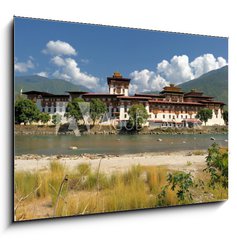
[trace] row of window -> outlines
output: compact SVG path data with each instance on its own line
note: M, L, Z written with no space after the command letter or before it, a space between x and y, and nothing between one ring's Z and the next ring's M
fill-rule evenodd
M155 104L155 106L160 108L167 109L177 109L177 110L181 109L185 111L192 110L198 110L198 107L191 106L187 107L183 106L166 105Z
M167 127L175 126L182 127L183 125L183 124L169 123L162 123L161 126L169 126Z
M187 115L183 116L185 115L180 115L180 117L181 119L186 118L187 120L188 116ZM170 118L175 119L175 115L169 115L169 119L172 119ZM158 118L158 114L155 114L155 118ZM166 115L163 115L163 119L167 118L166 117ZM176 115L176 118L179 118L179 115ZM151 118L151 115L150 116Z
M51 108L49 106L48 111L48 113L51 113ZM57 108L55 108L53 109L54 113L57 111ZM43 106L42 111L43 112L45 112L45 108ZM62 108L59 108L59 112L62 112Z
M54 99L50 98L49 99L47 98L42 99L47 102L66 102L69 100L66 98L56 98L58 99L52 98Z

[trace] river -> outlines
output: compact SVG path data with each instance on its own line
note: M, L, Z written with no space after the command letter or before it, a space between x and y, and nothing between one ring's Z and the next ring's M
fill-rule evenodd
M126 154L150 152L171 152L187 150L194 150L207 149L214 141L209 138L214 137L216 142L221 146L226 147L228 144L227 140L228 136L227 134L195 134L175 135L162 134L158 135L86 135L82 136L64 135L53 136L51 135L46 136L20 135L15 136L15 155L28 154L40 154L49 155L68 154L66 155L75 154L89 153L108 154ZM76 146L78 150L70 150L69 146ZM158 141L159 138L163 141Z

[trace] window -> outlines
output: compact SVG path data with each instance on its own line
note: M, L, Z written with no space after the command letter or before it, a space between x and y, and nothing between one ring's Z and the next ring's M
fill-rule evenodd
M181 118L183 118L183 115L181 115Z
M176 115L177 119L179 116L180 115Z
M56 112L56 106L54 109L54 112Z
M45 108L42 108L42 112L45 112Z
M188 116L186 114L185 118L187 119Z
M165 118L165 115L163 115L163 118Z
M169 115L170 120L171 119L171 115Z
M48 112L51 112L51 108L48 108Z

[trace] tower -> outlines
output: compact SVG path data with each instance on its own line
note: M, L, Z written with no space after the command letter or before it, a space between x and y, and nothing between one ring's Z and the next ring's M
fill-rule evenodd
M109 87L109 93L112 94L122 94L126 96L128 96L128 92L130 81L130 79L128 78L123 78L121 74L118 72L114 72L113 76L112 77L108 77L107 80Z

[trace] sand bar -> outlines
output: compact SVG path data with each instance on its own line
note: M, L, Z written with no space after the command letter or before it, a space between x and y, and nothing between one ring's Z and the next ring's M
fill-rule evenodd
M134 165L155 166L160 166L164 165L171 169L190 170L194 171L201 168L205 166L206 155L192 155L187 152L183 151L184 152L172 153L145 153L137 154L115 155L101 155L97 154L81 155L59 155L48 156L30 155L25 155L17 156L15 160L14 165L15 171L41 171L48 170L50 165L50 161L58 161L66 167L71 170L80 164L85 163L90 164L92 169L96 170L101 160L100 170L106 173L109 173L121 171L125 171Z

